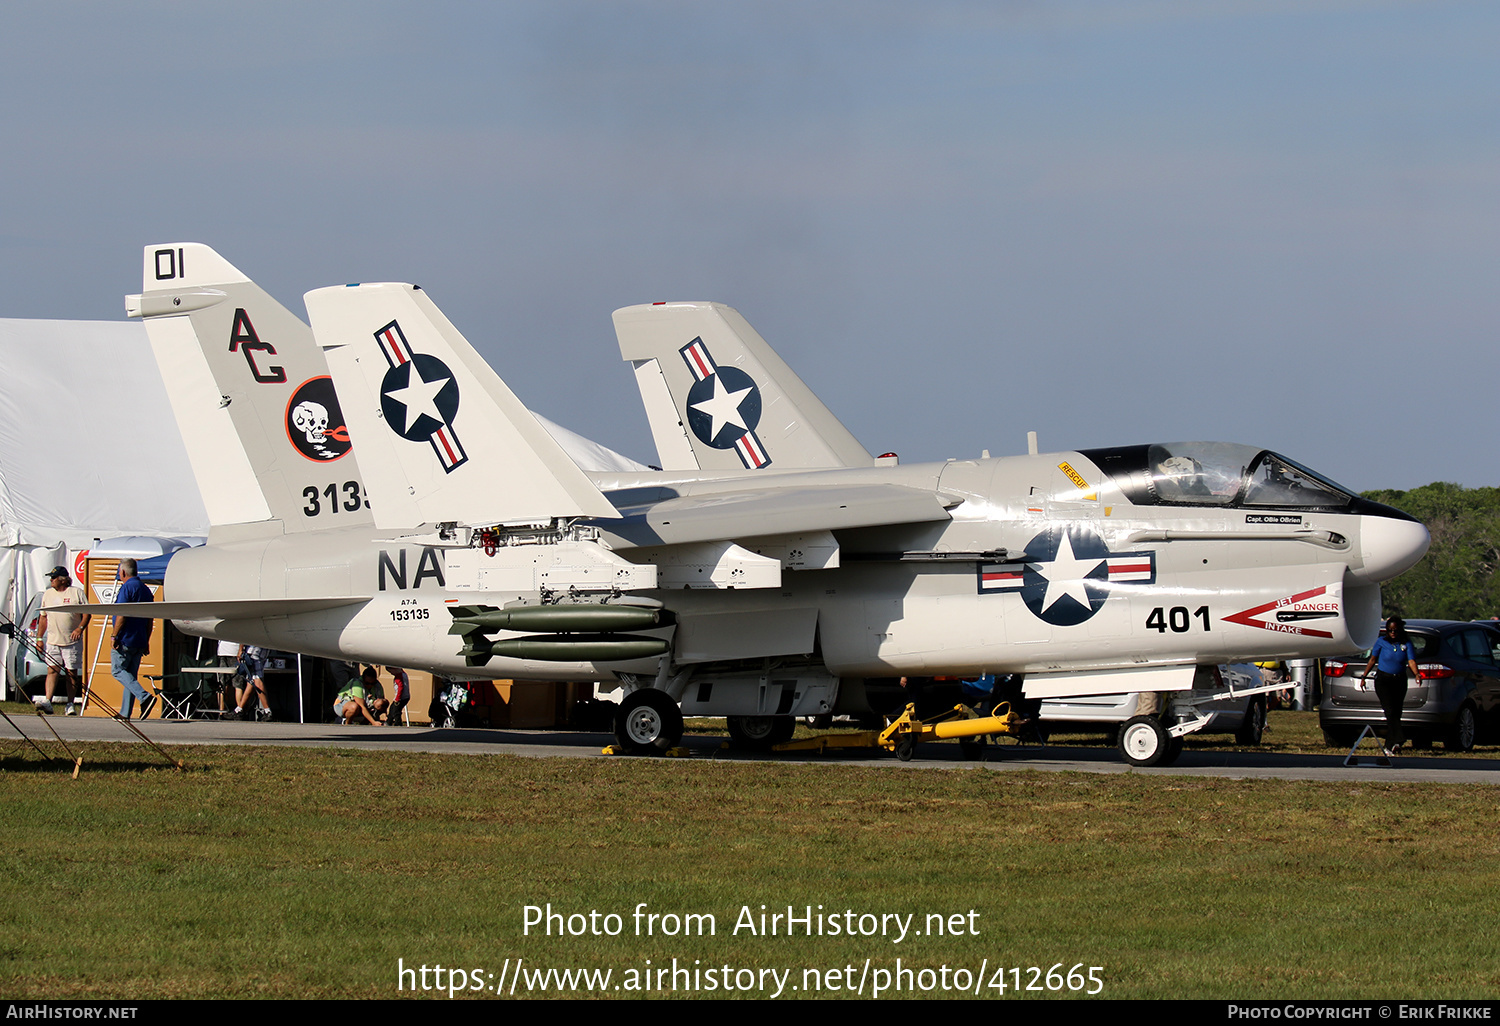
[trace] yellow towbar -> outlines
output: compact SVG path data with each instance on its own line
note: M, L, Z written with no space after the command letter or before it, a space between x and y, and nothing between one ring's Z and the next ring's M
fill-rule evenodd
M989 716L982 716L963 704L955 705L952 710L926 721L916 718L915 704L908 704L903 713L879 734L878 744L888 750L894 750L899 760L908 761L913 757L915 745L921 741L1017 734L1024 718L1010 710L1009 702L1002 702L995 706Z
M1017 735L1024 721L1021 716L1011 711L1009 702L1001 702L993 708L990 715L984 716L961 704L926 721L917 718L914 704L908 704L902 714L880 732L871 731L825 735L793 741L774 746L776 751L825 751L836 748L859 748L880 747L893 752L903 761L909 761L913 756L916 744L922 741L973 738L980 738L990 735Z

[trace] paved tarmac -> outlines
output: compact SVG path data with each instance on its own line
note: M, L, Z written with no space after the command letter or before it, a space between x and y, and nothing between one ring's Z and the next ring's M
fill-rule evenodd
M682 741L691 758L875 766L896 770L965 769L1140 773L1148 775L1359 782L1500 784L1500 760L1427 755L1396 758L1390 766L1344 767L1343 754L1313 755L1185 750L1175 766L1144 769L1128 767L1113 749L1058 746L990 746L982 763L962 761L956 744L936 743L919 746L916 759L906 764L889 755L873 755L869 752L741 754L723 748L723 737L689 735ZM614 738L606 733L496 729L446 729L204 721L152 721L138 725L151 740L164 745L272 745L473 755L598 758ZM52 716L48 721L67 741L141 743L123 724L105 718ZM23 714L12 719L49 753L58 747L47 729L36 717ZM0 739L18 739L11 725L0 719ZM8 755L31 751L28 745L18 750L13 740L4 746Z

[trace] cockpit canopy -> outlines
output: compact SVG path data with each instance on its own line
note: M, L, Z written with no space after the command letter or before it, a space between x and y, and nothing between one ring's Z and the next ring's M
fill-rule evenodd
M1355 498L1350 490L1275 452L1239 444L1214 442L1177 442L1081 451L1110 476L1135 505L1174 505L1288 508L1344 508Z

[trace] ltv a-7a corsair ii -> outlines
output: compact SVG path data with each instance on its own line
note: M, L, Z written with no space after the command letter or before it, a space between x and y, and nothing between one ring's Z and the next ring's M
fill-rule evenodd
M1344 653L1373 643L1381 613L1379 584L1415 564L1429 545L1426 528L1402 512L1363 499L1287 457L1251 446L1191 441L907 465L869 454L735 311L714 303L670 303L627 308L614 314L622 355L633 365L665 470L581 469L417 286L389 283L323 288L306 294L311 330L205 245L173 244L145 249L144 292L126 305L145 320L213 524L207 546L178 552L167 571L168 602L152 610L190 632L334 658L419 667L444 676L621 682L616 737L631 752L665 751L680 739L683 714L727 716L735 740L752 745L788 737L794 716L888 711L902 703L901 678L1014 674L1029 698L1189 689L1199 664Z

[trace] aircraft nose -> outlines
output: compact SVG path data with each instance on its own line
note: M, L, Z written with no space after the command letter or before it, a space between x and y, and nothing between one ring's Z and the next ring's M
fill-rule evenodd
M1394 578L1417 563L1430 547L1430 536L1426 527L1417 521L1367 515L1361 518L1360 541L1363 568L1354 575L1373 583L1385 581Z

